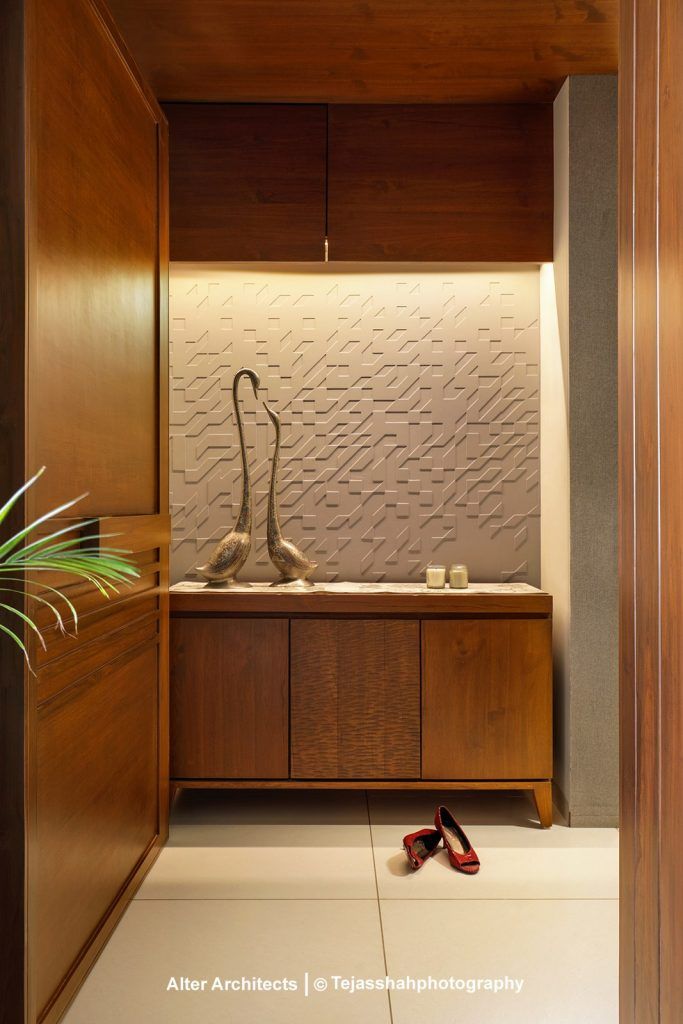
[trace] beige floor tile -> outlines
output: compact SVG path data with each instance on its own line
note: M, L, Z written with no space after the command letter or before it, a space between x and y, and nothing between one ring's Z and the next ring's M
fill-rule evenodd
M335 845L301 847L289 830L283 828L282 833L272 845L256 845L252 850L245 844L225 848L209 847L170 848L164 849L138 893L137 900L195 899L370 899L377 896L370 843L365 848L345 843L345 835L338 835Z
M313 981L318 977L357 975L385 975L377 901L235 901L137 901L130 907L65 1018L63 1024L225 1024L233 1020L245 1024L343 1024L352 1019L359 1024L389 1024L388 1000L385 992L367 992L353 995L340 991L313 992ZM287 978L300 984L297 992L167 991L170 977L199 979L236 979L258 977L271 980ZM310 972L311 995L306 999L302 989L304 972Z
M419 994L411 991L391 993L393 1024L413 1024L418 1018L469 1024L607 1024L616 1024L618 1017L618 901L540 900L531 901L507 900L446 902L393 900L381 903L384 936L389 976L445 979L524 979L521 993L438 991Z
M235 826L257 826L267 840L266 830L275 826L300 826L300 845L307 845L313 832L305 832L305 826L318 830L327 826L359 826L358 843L364 846L367 842L368 817L366 796L363 791L277 790L243 791L237 790L184 790L179 795L172 810L169 846L224 846L226 836L233 840ZM245 845L254 845L248 842L245 835Z
M618 832L614 829L570 829L559 823L546 831L529 824L529 801L522 796L467 797L442 794L371 794L370 810L378 889L381 898L402 899L612 899L618 897ZM469 878L450 869L445 851L440 852L418 872L411 871L401 845L403 835L431 824L435 805L442 799L456 813L481 859L482 867L478 875ZM499 824L486 824L494 815Z
M264 793L189 792L182 794L174 810L170 840L139 891L137 899L371 899L377 896L365 793Z

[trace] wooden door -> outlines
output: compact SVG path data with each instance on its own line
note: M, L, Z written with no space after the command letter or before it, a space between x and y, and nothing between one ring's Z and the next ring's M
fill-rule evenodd
M282 619L173 618L171 635L171 774L174 779L268 779L287 778L289 773L289 655L288 622Z
M318 261L324 260L325 218L326 108L322 105L165 103L170 132L170 251L172 260L295 260Z
M38 485L29 492L12 525L31 520L69 499L85 494L72 514L97 520L89 532L119 537L101 541L129 550L141 573L134 584L107 598L88 583L59 578L79 612L78 636L61 636L49 623L43 607L27 606L45 629L47 649L43 652L28 633L32 672L2 644L0 735L4 771L0 797L2 911L14 957L0 961L0 1020L53 1022L59 1018L164 841L168 814L168 599L167 252L166 124L160 109L135 70L100 0L11 0L0 8L3 119L0 172L3 220L12 230L2 241L2 306L11 312L3 326L2 426L9 453L0 473L4 499L43 464L47 468Z
M318 620L294 619L291 623L291 776L296 779L417 779L420 773L419 622L407 620Z
M621 6L619 98L620 166L619 286L620 538L621 652L620 1009L622 1024L672 1024L683 1020L683 862L683 818L680 811L683 758L683 638L680 626L683 609L683 362L683 149L681 145L683 98L680 58L683 47L683 7L678 0L624 0Z
M549 779L552 774L552 723L551 632L550 620L473 619L474 620L423 621L422 674L422 779Z

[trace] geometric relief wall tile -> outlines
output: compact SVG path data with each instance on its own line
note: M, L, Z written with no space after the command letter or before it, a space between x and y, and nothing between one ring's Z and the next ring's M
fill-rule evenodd
M235 523L241 498L240 459L229 391L234 372L242 366L255 367L261 378L264 398L280 412L283 431L280 478L281 518L284 533L320 564L316 580L404 581L418 579L429 561L468 563L473 580L539 580L539 278L537 269L476 270L357 268L350 272L337 265L248 264L170 265L172 574L175 581L189 575ZM254 497L254 545L242 579L274 579L265 544L266 512L273 434L266 412L243 381L242 404Z

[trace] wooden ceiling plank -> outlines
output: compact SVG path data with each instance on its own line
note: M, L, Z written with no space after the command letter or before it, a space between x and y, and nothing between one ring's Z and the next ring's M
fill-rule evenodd
M477 0L371 0L343 3L336 0L151 0L110 0L111 10L138 63L160 99L167 101L353 103L550 102L567 74L614 74L617 67L617 0Z

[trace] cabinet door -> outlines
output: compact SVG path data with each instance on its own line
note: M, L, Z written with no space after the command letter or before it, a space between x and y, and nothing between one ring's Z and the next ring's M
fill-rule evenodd
M319 261L324 260L326 172L326 109L323 105L170 103L163 106L169 121L170 163L170 251L172 260L296 260Z
M299 620L291 622L291 708L292 778L365 779L420 778L420 712L419 625L418 621L362 620Z
M547 619L524 620L475 619L423 622L422 777L426 779L550 779L552 772L551 624Z
M542 261L553 258L553 134L552 109L547 105L454 105L333 105L329 107L328 226L329 260Z
M286 620L270 619L178 618L171 622L171 774L173 778L239 778L254 779L285 778L288 774L288 624Z

